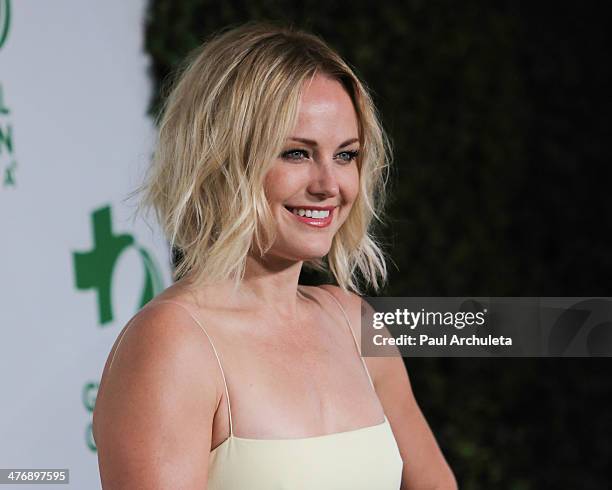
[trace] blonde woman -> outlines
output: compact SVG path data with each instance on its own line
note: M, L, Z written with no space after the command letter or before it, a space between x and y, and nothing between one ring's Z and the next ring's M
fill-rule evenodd
M172 245L182 251L176 282L135 315L121 332L105 366L94 414L94 430L103 489L201 489L215 490L326 489L377 490L456 488L455 480L413 396L402 358L360 358L360 301L356 273L377 289L387 276L383 255L368 229L381 208L388 147L369 94L347 64L318 37L293 29L253 23L220 33L197 50L177 80L164 108L155 160L142 189L144 205L153 208ZM297 284L302 266L329 269L339 286L309 287Z

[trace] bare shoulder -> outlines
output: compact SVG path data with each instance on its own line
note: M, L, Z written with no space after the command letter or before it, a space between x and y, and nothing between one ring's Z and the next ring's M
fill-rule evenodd
M362 298L358 295L350 291L346 291L335 285L329 284L325 284L317 287L332 294L341 304L347 313L351 316L356 313L359 315L362 301Z
M350 291L346 291L335 285L326 284L317 287L329 293L340 303L340 305L346 313L349 319L351 327L358 341L361 342L361 331L360 327L361 323L361 314L363 305L368 306L362 298L362 297Z
M362 345L362 319L369 318L374 311L371 305L362 297L352 292L346 291L335 285L321 285L320 288L332 294L345 310L350 321L351 327L360 346ZM391 357L364 357L369 372L376 387L379 387L384 377L388 375L389 368L403 373L405 368L399 357L395 358Z
M206 335L184 307L173 303L151 303L139 312L120 333L106 363L102 377L93 416L93 430L96 443L103 488L205 488L208 468L200 462L208 460L214 414L222 393L219 387L216 359Z
M213 377L203 377L200 370L194 368L205 368L208 373L216 367L212 349L204 331L192 315L189 307L172 302L158 302L153 301L137 313L120 332L110 353L104 370L101 385L124 379L134 370L148 370L151 375L168 376L165 368L185 369L191 372L190 377L201 376L208 385Z

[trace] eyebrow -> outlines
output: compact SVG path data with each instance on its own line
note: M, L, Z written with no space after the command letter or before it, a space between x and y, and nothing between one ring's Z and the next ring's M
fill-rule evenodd
M305 144L315 147L319 146L318 145L316 141L304 138L294 137L289 137L288 139L304 143ZM356 142L359 142L358 138L353 138L348 140L347 140L340 145L339 144L338 148L342 148Z

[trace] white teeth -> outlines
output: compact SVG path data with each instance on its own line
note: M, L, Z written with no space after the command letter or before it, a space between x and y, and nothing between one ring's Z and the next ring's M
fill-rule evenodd
M330 210L314 210L302 208L294 208L291 210L293 214L304 217L304 216L313 218L318 219L322 219L327 218L330 214Z

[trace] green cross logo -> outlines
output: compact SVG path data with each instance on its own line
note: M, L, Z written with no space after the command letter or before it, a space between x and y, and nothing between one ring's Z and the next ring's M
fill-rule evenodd
M11 12L10 5L10 0L0 0L0 49L7 39L10 27L10 22L11 18L10 16Z
M93 212L91 217L93 228L93 249L86 252L73 252L76 288L82 290L94 289L97 293L99 323L103 325L113 321L113 313L111 289L114 268L121 254L132 246L137 250L142 260L144 271L144 281L138 308L143 306L162 290L163 283L159 268L147 250L135 243L133 236L129 234L114 234L112 229L111 208L107 206Z

